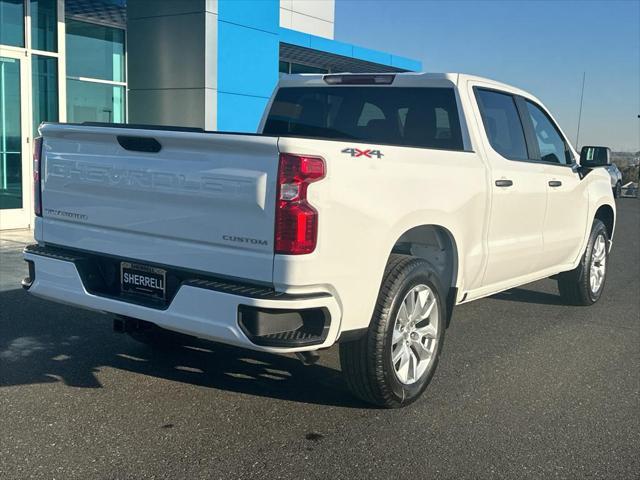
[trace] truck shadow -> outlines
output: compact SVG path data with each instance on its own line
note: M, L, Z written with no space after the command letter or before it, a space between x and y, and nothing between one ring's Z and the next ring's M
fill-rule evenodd
M496 294L490 297L493 299L535 304L550 305L565 305L565 304L559 294L555 294L521 288L515 288Z
M139 343L123 334L117 334L112 331L110 316L85 311L30 297L22 290L0 291L0 387L45 383L62 382L68 386L82 388L103 388L96 374L103 368L114 368L134 373L208 388L306 403L359 408L367 407L349 393L338 370L322 365L305 366L293 357L266 354L189 338L189 344L158 349Z

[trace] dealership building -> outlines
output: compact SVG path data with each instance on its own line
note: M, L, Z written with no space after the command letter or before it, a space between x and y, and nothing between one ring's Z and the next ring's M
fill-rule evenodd
M292 73L358 72L395 72L421 70L419 61L334 40L335 0L312 1L308 0L0 0L0 230L28 228L32 225L32 176L31 147L41 121L127 123L184 126L223 131L255 131L264 108L280 75Z

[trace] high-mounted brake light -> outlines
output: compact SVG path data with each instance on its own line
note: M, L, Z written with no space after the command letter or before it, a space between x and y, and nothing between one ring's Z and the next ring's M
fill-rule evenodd
M34 194L34 214L39 217L42 216L42 191L41 187L42 175L41 168L42 146L43 140L41 136L34 139L33 150L33 176L34 182L33 181Z
M353 75L332 74L328 75L324 75L323 79L327 84L334 85L387 85L392 84L395 78L395 74L384 74L362 75Z
M280 155L279 164L276 206L275 235L275 253L292 255L307 254L313 252L316 246L317 238L318 212L307 202L307 189L309 184L324 178L325 174L325 161L320 157L295 155L284 153Z

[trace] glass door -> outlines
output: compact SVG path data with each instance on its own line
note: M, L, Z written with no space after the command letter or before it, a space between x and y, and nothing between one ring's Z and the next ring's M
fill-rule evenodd
M31 186L30 175L31 169L30 158L29 131L30 127L27 106L29 99L28 78L26 70L28 66L23 53L19 53L14 50L0 48L0 230L23 228L29 228L31 221L31 206L32 196L30 190Z

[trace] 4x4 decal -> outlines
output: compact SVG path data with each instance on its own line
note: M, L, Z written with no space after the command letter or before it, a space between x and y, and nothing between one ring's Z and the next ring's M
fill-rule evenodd
M384 156L379 150L370 150L372 149L361 150L357 148L345 148L340 152L348 154L352 157L361 157L363 156L369 158L377 157L378 159Z

